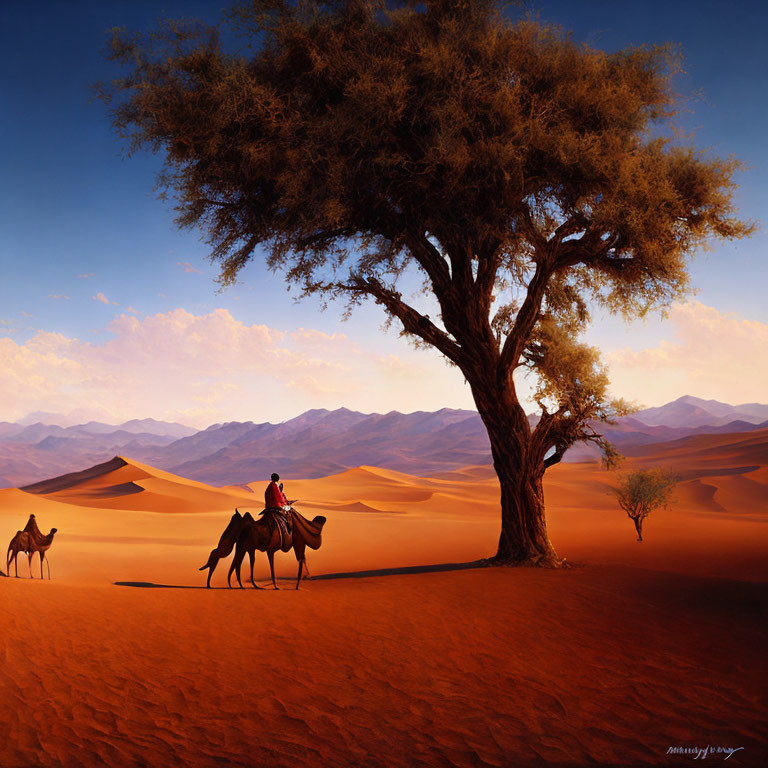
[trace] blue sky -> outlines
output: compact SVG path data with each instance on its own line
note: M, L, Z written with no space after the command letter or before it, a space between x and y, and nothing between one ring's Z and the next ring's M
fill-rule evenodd
M238 374L235 360L226 381L212 371L197 382L199 404L205 400L198 390L240 382L231 398L221 397L215 407L172 407L172 398L157 403L148 391L131 402L132 415L197 420L235 418L285 418L307 407L335 407L342 404L375 410L472 405L459 376L428 353L413 352L394 332L381 333L382 316L374 306L358 312L350 323L342 323L335 309L319 314L316 300L294 305L282 280L255 262L244 271L242 284L219 293L199 233L176 230L171 204L158 202L152 188L161 160L143 152L127 160L101 103L91 99L90 85L115 73L101 53L110 26L149 30L158 17L197 17L216 22L224 4L192 2L31 2L7 0L0 6L0 165L3 183L0 187L0 342L15 368L1 385L7 412L0 411L0 420L18 418L27 410L60 410L118 418L128 413L100 399L99 388L78 390L78 377L65 378L71 361L105 385L123 375L116 368L100 370L105 358L131 346L130 335L147 329L127 322L111 325L121 314L140 322L159 315L190 333L198 318L225 311L238 332L260 325L286 335L312 329L337 340L337 347L312 375L316 390L276 378L268 388L269 404L263 403L256 378ZM768 10L763 2L538 2L540 16L572 30L577 39L611 51L631 44L680 42L686 59L686 73L677 79L677 89L686 96L701 94L681 123L696 133L696 143L717 155L736 155L748 164L735 199L744 217L764 220L768 191L765 133L768 118L765 82L768 65L764 42ZM749 355L748 337L759 338L768 319L765 228L747 242L720 244L698 256L691 267L697 303L661 322L655 319L628 326L618 319L599 318L588 339L603 348L619 386L649 405L684 394L698 383L679 372L662 390L638 387L631 368L670 358L677 346L693 360L690 337L703 322L715 336L742 332ZM343 387L330 395L322 377L361 353L360 369L375 378L346 399ZM725 381L690 393L729 399L749 399L760 385L739 389ZM379 390L380 366L392 364L409 384ZM300 336L273 337L274 353L301 355ZM55 358L49 380L19 396L27 381L47 378L41 366ZM184 309L184 322L171 312Z

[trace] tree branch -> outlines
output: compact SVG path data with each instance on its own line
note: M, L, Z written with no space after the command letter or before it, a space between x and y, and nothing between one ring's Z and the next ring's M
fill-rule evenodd
M555 260L556 270L560 271L578 264L612 266L619 265L629 259L612 259L607 256L612 250L616 251L621 247L622 241L621 235L614 233L606 238L603 234L587 228L583 236L577 239L557 243L555 249Z
M475 282L475 291L480 302L481 308L488 316L493 298L493 290L500 262L499 252L500 242L495 238L489 241L484 242L483 246L478 253L478 270Z
M445 295L451 288L451 276L447 265L442 255L429 240L424 233L418 233L408 230L403 236L403 241L416 261L420 264L431 280L435 294L440 299L441 294Z
M518 313L513 326L503 346L499 363L499 375L507 375L511 369L517 365L525 345L538 318L546 287L552 272L548 259L544 258L536 261L536 269L534 275L529 284L526 297Z
M545 236L538 229L531 213L530 209L527 205L523 205L521 211L521 228L527 240L533 246L534 250L542 254L546 253L548 246L548 242Z
M562 243L564 239L580 231L588 229L589 222L587 218L584 214L578 212L574 214L556 229L553 235L548 242L550 246L557 247Z
M432 323L428 316L423 315L409 305L403 302L400 294L386 287L373 277L364 277L360 275L352 275L350 283L337 285L338 289L357 294L365 294L372 297L402 323L404 330L408 333L415 335L436 348L450 360L460 366L466 362L466 358L460 346L446 333Z
M505 375L517 365L528 338L536 323L549 279L556 270L566 265L561 265L558 252L562 246L563 239L587 227L587 220L582 214L576 213L558 227L549 240L538 228L528 206L524 205L522 209L521 224L525 236L533 247L536 267L533 277L529 283L526 297L518 313L514 324L503 346L499 366L499 375Z
M553 455L549 457L544 459L543 465L545 470L561 461L567 449L568 448L562 447L558 447Z
M348 228L338 228L320 232L313 235L309 235L296 241L296 249L301 250L328 243L342 236L348 236L351 234Z

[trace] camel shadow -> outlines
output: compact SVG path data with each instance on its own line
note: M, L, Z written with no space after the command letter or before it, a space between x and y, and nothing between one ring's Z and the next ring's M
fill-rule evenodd
M141 581L117 581L112 584L116 586L147 589L175 589L198 590L221 590L240 591L240 588L234 588L227 586L206 587L205 585L183 585L165 584ZM278 581L288 581L285 579L278 579Z
M487 560L477 560L463 563L449 563L399 567L359 571L321 574L312 576L307 580L314 581L337 579L370 578L375 577L455 571L484 568L489 564ZM178 585L139 581L116 581L112 585L125 587L153 589L189 589L204 590L208 588L203 585ZM212 587L209 589L232 589L226 586ZM281 582L286 579L277 579Z
M182 585L160 584L151 582L135 581L118 581L113 583L113 585L125 587L140 588L167 589L206 589L205 585Z

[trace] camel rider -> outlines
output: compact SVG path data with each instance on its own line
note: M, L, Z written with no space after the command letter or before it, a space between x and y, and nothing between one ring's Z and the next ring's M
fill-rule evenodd
M265 504L266 510L275 514L279 514L285 522L290 532L291 525L290 506L288 501L282 490L282 484L278 485L279 476L276 472L271 475L271 481L265 491Z

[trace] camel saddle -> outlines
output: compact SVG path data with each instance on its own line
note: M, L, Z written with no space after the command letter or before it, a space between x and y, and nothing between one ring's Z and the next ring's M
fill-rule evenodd
M264 515L272 527L278 531L280 538L280 550L287 553L296 539L301 539L311 549L316 550L320 548L322 541L321 531L324 518L320 524L315 521L310 521L298 512L295 508L291 507L290 512L286 513L280 508L268 508L259 513L259 516Z
M279 538L279 549L284 552L290 551L292 544L292 529L290 513L285 512L283 509L276 507L263 509L259 516L263 515L268 522L272 530L277 531Z

